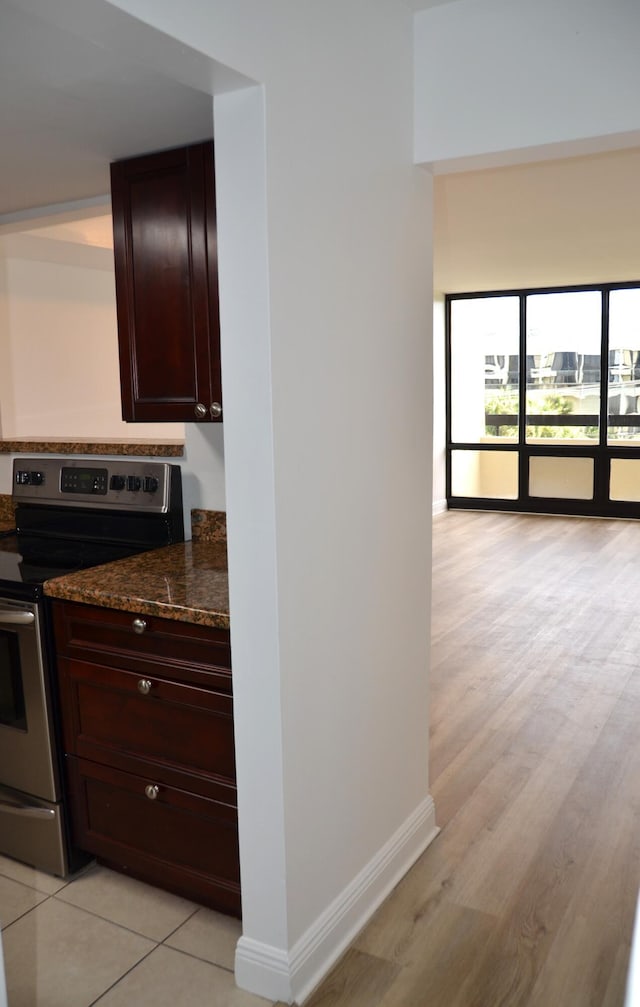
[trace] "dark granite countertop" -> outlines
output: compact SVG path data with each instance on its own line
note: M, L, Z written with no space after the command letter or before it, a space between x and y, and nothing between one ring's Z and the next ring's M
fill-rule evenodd
M0 494L0 536L15 530L15 525L14 506L12 500L11 495L7 494Z
M0 494L0 537L9 533L15 531L15 520L13 504L10 495Z
M44 593L50 597L225 629L229 627L229 609L226 540L226 514L218 511L192 510L191 515L193 541L177 543L101 566L75 572L46 582Z
M176 440L158 441L153 440L121 441L106 438L98 441L77 441L61 438L26 438L18 440L0 440L0 453L17 453L38 454L49 453L65 455L77 454L90 455L99 455L161 457L181 457L184 453L184 442Z
M218 628L229 628L228 578L225 543L196 540L164 547L101 566L75 572L46 582L44 592L50 597Z

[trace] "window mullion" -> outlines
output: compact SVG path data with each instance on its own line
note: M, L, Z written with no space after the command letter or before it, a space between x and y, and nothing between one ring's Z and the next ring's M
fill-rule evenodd
M609 289L602 289L601 327L601 363L600 400L600 428L599 445L601 449L606 448L608 435L608 409L609 361Z

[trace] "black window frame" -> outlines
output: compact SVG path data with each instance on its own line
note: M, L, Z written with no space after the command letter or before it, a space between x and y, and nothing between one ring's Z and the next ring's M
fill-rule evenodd
M608 407L609 393L609 335L609 301L612 290L640 289L640 280L631 281L499 289L445 294L445 354L446 498L449 509L463 509L586 516L640 518L640 501L611 501L609 493L611 462L615 458L640 459L640 441L619 445L607 442L609 423ZM545 444L526 442L527 417L526 411L527 367L526 342L527 320L527 297L539 294L567 293L593 291L601 293L601 342L599 436L593 444L576 444L569 440ZM519 297L519 382L518 440L504 443L464 442L452 440L451 337L451 306L454 301L498 297ZM459 496L452 495L452 455L454 451L510 452L518 455L518 499ZM594 492L591 500L569 499L562 497L531 497L529 490L529 475L530 459L537 456L552 457L592 458L594 467ZM594 417L584 415L582 419L573 419L568 422L579 424Z

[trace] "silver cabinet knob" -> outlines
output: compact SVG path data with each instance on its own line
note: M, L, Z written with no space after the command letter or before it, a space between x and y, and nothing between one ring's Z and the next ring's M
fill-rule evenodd
M150 693L152 686L152 682L147 679L140 679L137 684L138 691L143 695L147 695Z
M135 618L132 622L132 627L135 633L139 635L144 633L147 627L147 624L145 620L140 618Z
M158 796L159 792L159 787L154 784L148 784L145 788L145 796L150 800L156 800Z
M213 402L210 407L210 414L212 419L218 419L222 414L222 405L218 402Z
M206 407L201 403L197 403L194 408L195 415L199 420L205 417L207 413Z

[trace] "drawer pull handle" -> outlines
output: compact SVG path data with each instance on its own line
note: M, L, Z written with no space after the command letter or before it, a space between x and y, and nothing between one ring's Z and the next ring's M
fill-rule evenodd
M136 618L132 621L132 626L135 633L140 635L140 634L144 633L147 627L147 623L144 619Z
M138 691L143 695L147 695L150 693L152 686L151 680L145 679L140 679L137 684Z
M159 787L154 784L148 784L145 788L145 796L150 800L156 800L158 796L159 791Z

